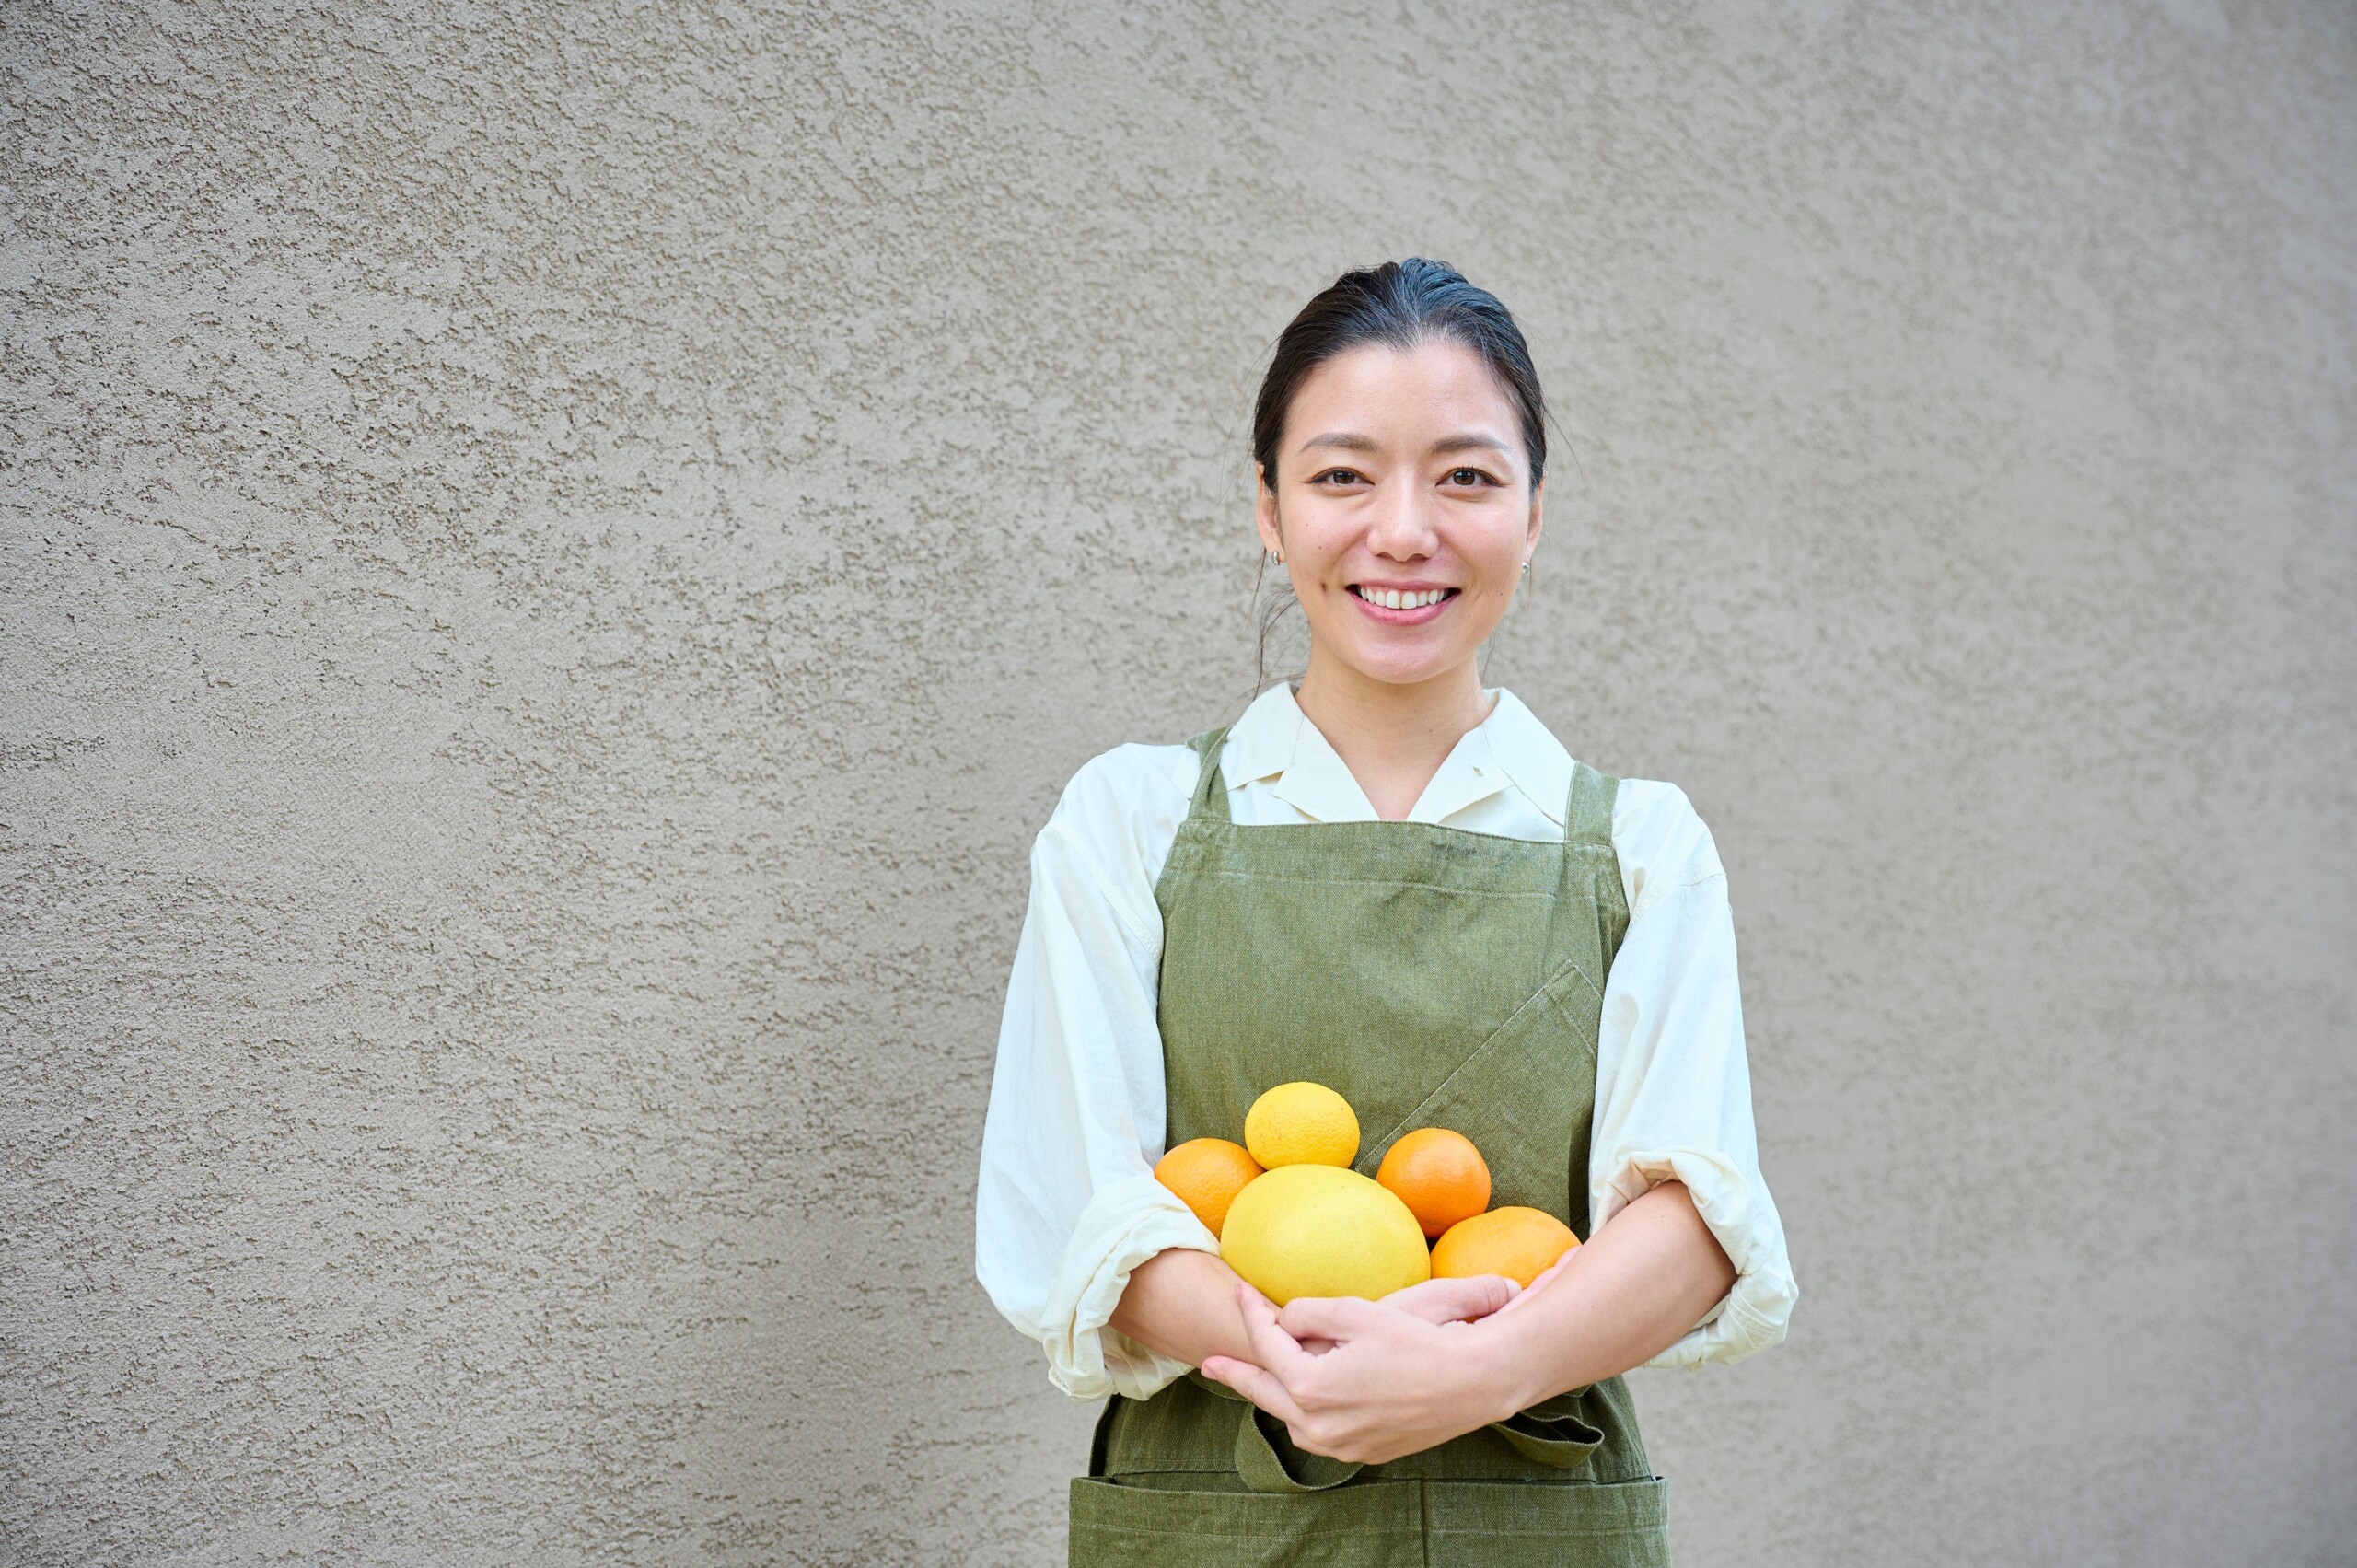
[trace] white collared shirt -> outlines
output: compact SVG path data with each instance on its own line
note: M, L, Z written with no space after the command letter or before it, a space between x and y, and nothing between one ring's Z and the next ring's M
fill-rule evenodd
M1217 1238L1151 1172L1165 1149L1166 1103L1156 998L1163 931L1154 890L1201 772L1189 746L1131 743L1093 757L1071 780L1030 853L1031 889L1005 1001L981 1148L976 1218L977 1276L1001 1313L1045 1349L1051 1381L1074 1398L1146 1397L1189 1368L1108 1326L1132 1269L1167 1247L1218 1251ZM1596 1230L1657 1181L1680 1179L1739 1274L1728 1295L1649 1367L1736 1361L1782 1341L1796 1295L1780 1218L1758 1167L1730 904L1713 841L1682 791L1666 782L1622 779L1610 822L1631 920L1604 986L1589 1172L1589 1212ZM1560 742L1513 693L1494 687L1492 714L1457 741L1406 819L1560 843L1573 760ZM1242 825L1377 819L1355 777L1281 681L1259 695L1230 729L1220 754L1232 820Z

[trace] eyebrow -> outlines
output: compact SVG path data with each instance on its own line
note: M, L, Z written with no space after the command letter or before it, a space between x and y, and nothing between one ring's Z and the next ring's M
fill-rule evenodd
M1459 432L1434 442L1429 450L1434 456L1472 449L1485 449L1511 455L1511 448L1496 437L1480 432ZM1306 452L1313 449L1332 448L1353 451L1376 451L1379 445L1369 436L1349 432L1330 432L1308 438L1296 451Z

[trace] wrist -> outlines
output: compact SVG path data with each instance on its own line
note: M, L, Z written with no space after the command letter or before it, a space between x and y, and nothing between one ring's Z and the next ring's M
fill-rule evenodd
M1524 1312L1491 1318L1469 1326L1473 1353L1473 1380L1488 1421L1503 1421L1548 1397L1550 1390L1542 1386L1545 1374Z

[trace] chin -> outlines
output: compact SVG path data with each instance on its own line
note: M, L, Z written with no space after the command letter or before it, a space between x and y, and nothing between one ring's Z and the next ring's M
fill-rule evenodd
M1348 656L1345 661L1366 679L1392 685L1411 686L1434 679L1470 657L1470 650L1452 650L1443 656L1421 655L1412 657L1387 656L1376 652L1364 656Z

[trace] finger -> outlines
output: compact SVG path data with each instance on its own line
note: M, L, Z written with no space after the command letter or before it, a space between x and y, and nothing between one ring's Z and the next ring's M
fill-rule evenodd
M1297 1340L1308 1335L1343 1342L1364 1332L1382 1308L1360 1297L1302 1297L1293 1299L1276 1314L1275 1322L1284 1332Z
M1573 1250L1567 1250L1556 1262L1535 1276L1530 1284L1518 1292L1514 1299L1498 1310L1504 1311L1520 1305L1528 1299L1550 1280L1562 1272L1573 1254Z
M1442 1313L1453 1289L1453 1281L1428 1280L1418 1283L1395 1290L1380 1298L1382 1305L1429 1320Z
M1461 1315L1468 1318L1485 1316L1502 1308L1520 1294L1522 1287L1518 1282L1503 1275L1492 1274L1471 1277L1457 1282L1465 1292L1461 1303L1467 1309Z
M1247 1282L1238 1281L1237 1297L1247 1336L1260 1367L1284 1382L1315 1361L1278 1321L1278 1310L1269 1299Z
M1258 1407L1292 1424L1306 1419L1282 1383L1262 1368L1235 1358L1214 1355L1206 1358L1200 1368L1204 1374L1243 1394Z
M1480 1318L1501 1309L1521 1291L1517 1283L1504 1276L1495 1274L1436 1280L1399 1291L1384 1298L1383 1303L1437 1325Z

